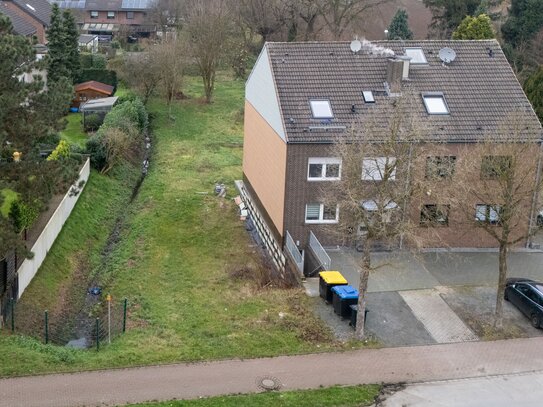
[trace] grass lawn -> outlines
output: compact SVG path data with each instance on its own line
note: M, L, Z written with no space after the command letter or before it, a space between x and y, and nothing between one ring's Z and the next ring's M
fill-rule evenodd
M2 195L2 204L0 207L0 215L7 217L9 214L9 210L10 212L11 205L17 198L17 193L10 189L6 188L1 190L0 191L0 195Z
M108 259L101 279L106 293L110 292L114 299L129 298L129 324L127 333L99 351L74 351L42 345L31 339L0 335L0 348L8 348L8 352L0 352L0 375L26 374L37 372L88 369L185 361L269 356L341 349L357 345L336 343L327 327L312 314L313 299L307 297L301 289L282 290L271 287L258 291L250 281L231 278L232 270L257 268L259 257L237 214L237 208L230 198L236 195L232 181L241 178L243 128L243 83L221 75L216 86L215 104L207 105L201 102L202 88L199 78L187 78L183 92L192 98L175 102L172 111L175 121L167 118L167 108L161 100L153 100L149 107L154 116L153 143L154 150L149 173L135 202L126 208L120 196L126 187L122 182L95 175L77 208L74 216L52 250L47 262L23 299L36 296L36 302L58 306L55 295L75 275L74 270L83 258L91 267L99 261L100 246L115 214L121 212L126 216L120 242ZM225 182L229 189L227 199L223 200L213 194L215 182Z
M366 386L352 386L344 387L338 386L313 390L306 390L282 392L269 392L256 394L216 397L193 400L174 401L158 403L144 404L138 404L139 407L249 407L257 406L262 407L360 407L367 406L373 403L379 392L379 386L375 385L368 385Z
M66 117L67 123L66 128L60 132L60 136L71 144L77 145L83 148L88 138L86 134L83 130L82 119L82 113L69 113Z

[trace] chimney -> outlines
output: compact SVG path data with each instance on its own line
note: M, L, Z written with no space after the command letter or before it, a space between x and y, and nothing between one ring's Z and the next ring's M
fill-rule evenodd
M399 95L401 92L401 83L403 78L404 72L404 61L400 59L394 58L389 58L387 61L387 74L386 79L389 89L389 95Z

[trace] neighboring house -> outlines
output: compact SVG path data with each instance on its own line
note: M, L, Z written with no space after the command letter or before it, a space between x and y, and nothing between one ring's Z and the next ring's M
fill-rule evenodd
M10 17L16 33L25 36L36 36L38 43L46 44L46 32L50 22L52 6L46 0L4 0L0 2L0 11ZM30 25L35 32L31 33Z
M93 53L97 53L98 51L98 44L99 46L98 36L94 34L81 34L79 37L78 42L79 46L82 51Z
M113 26L112 31L121 31L129 34L143 37L147 37L156 31L156 27L149 23L147 16L149 11L154 7L154 1L150 0L86 0L83 30L87 30L90 34L109 34L102 29L96 29L96 24L100 24L109 26Z
M106 98L112 95L114 91L114 87L97 81L89 81L87 82L81 83L74 86L75 97L74 98L71 105L73 107L78 107L82 104L90 100Z
M34 82L37 77L43 82L43 89L46 90L47 88L47 71L44 66L40 66L39 64L28 72L19 75L18 79L26 83L30 83ZM37 43L34 47L36 53L35 57L35 61L38 62L44 59L48 52L47 47Z
M372 44L366 43L358 53L351 51L349 42L317 43L266 43L246 84L243 172L245 187L279 246L283 247L287 230L301 248L305 248L311 230L324 245L341 245L341 241L327 230L342 216L338 208L327 208L320 202L321 188L341 177L341 160L330 156L330 147L335 137L340 137L356 121L363 120L365 112L380 104L391 103L403 89L410 89L404 94L413 99L407 101L414 115L420 118L422 124L431 128L432 136L445 141L436 155L427 159L442 161L448 165L454 165L463 148L481 139L486 134L497 131L502 120L510 112L520 110L527 111L537 134L530 134L534 154L540 147L541 125L496 40L479 41L382 41ZM460 214L450 207L444 219L440 219L439 239L427 242L426 247L494 247L496 242L480 228L468 226ZM421 225L419 232L423 236L429 230L422 217L423 210L442 204L427 197L421 208L414 205L408 212L415 223ZM445 64L439 57L440 50L447 47L456 51L456 60ZM424 177L425 168L415 168L412 173ZM480 205L489 203L473 202L474 218ZM535 202L526 202L527 210L533 209Z

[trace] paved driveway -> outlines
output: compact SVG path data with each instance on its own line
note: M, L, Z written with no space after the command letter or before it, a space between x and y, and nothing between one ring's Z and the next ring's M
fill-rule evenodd
M372 264L378 267L370 275L367 299L368 315L366 330L385 346L393 346L470 341L489 337L489 328L494 306L498 267L498 253L489 251L471 252L434 252L424 253L416 256L408 253L372 253ZM543 280L543 252L523 251L509 254L509 275ZM340 271L353 286L358 287L359 279L356 262L361 253L348 249L332 249L327 251L332 260L332 269ZM505 303L505 328L501 334L505 337L526 337L543 335L543 331L534 329L513 306ZM335 320L332 312L325 313L320 310L319 314L333 325L336 332L341 331L340 338L344 340L350 331Z

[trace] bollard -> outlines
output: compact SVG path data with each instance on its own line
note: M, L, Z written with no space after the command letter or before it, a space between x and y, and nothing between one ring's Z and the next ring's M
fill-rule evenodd
M99 340L100 342L99 333L99 318L96 318L96 348L98 352L99 350Z
M49 336L48 321L48 312L49 311L45 310L45 344L48 344L49 340Z
M124 299L123 310L123 321L122 332L125 333L126 329L127 310L127 298Z

